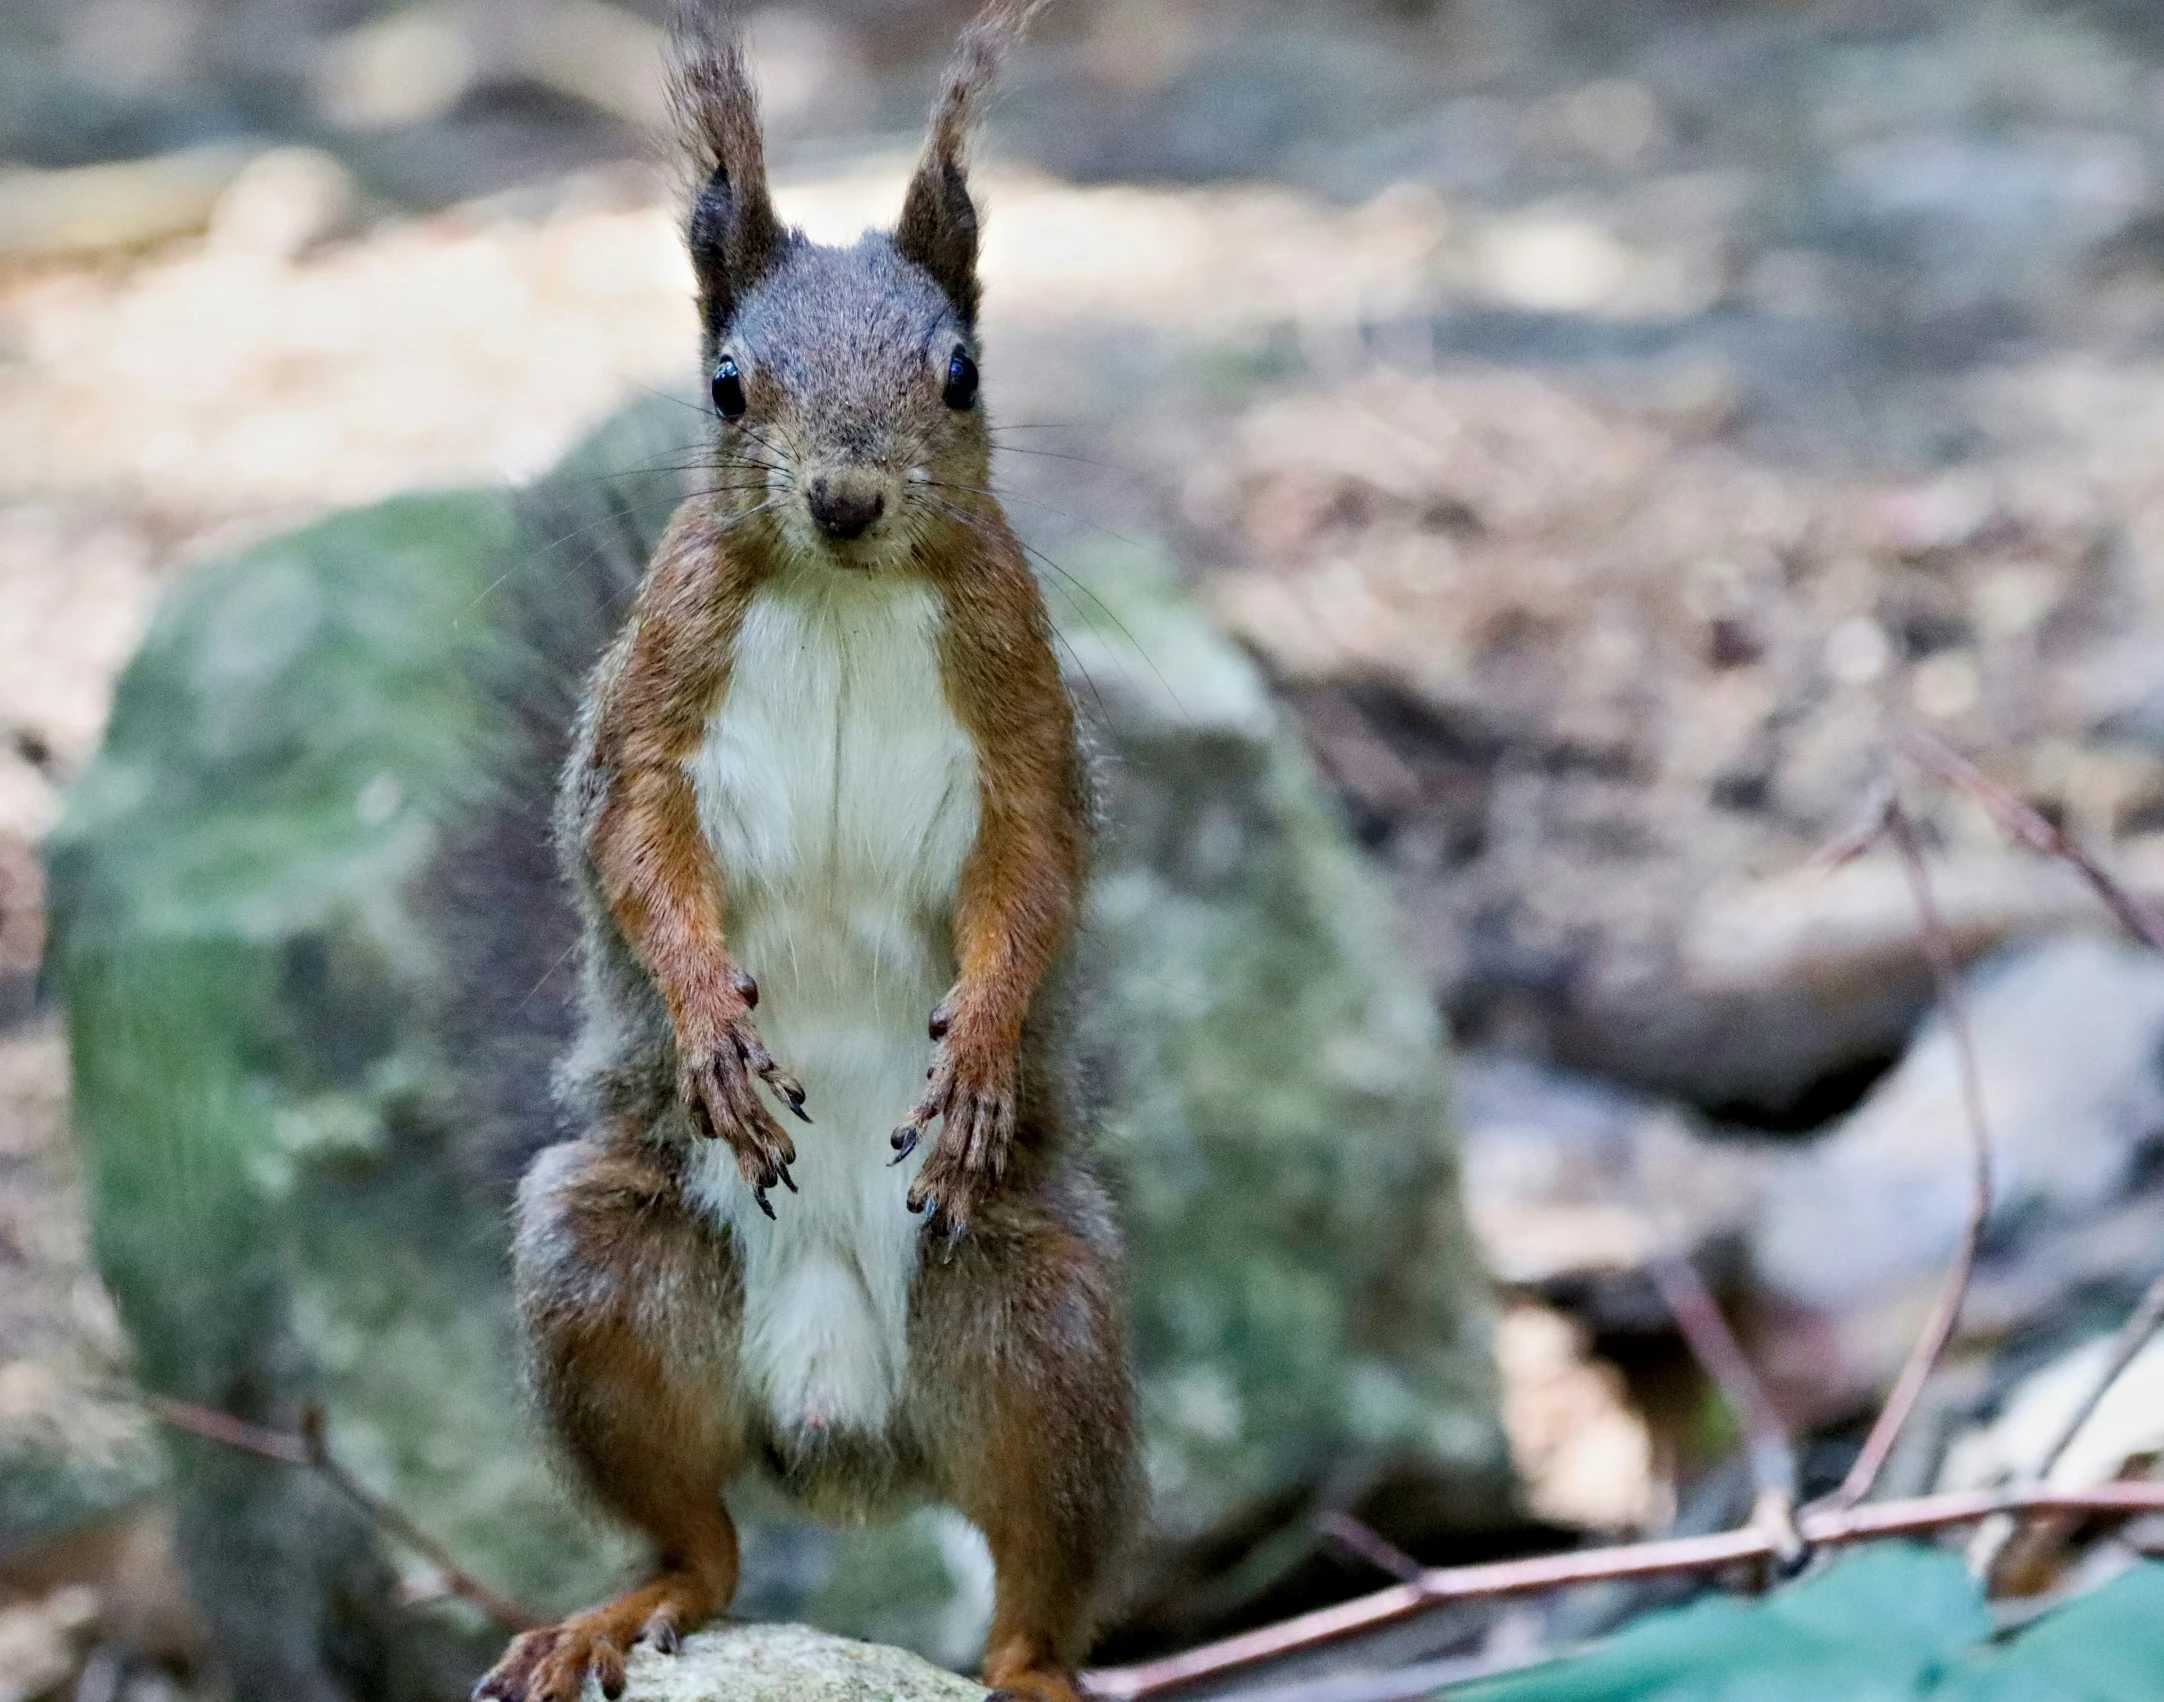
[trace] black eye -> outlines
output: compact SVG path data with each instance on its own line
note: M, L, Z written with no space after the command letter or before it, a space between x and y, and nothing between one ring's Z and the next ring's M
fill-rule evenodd
M712 397L717 411L724 417L733 419L742 415L746 410L747 404L745 393L737 365L733 358L724 357L715 371L712 382Z
M976 398L979 385L979 374L975 363L965 349L957 345L950 359L942 398L948 407L959 410L971 408Z

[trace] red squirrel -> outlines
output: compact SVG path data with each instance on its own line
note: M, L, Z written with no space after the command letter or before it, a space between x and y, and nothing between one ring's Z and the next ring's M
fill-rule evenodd
M950 1502L983 1532L997 1569L985 1682L1028 1702L1077 1702L1073 1677L1140 1498L1133 1399L1115 1289L1116 1227L1068 1103L1057 984L1083 902L1092 826L1091 784L1040 591L989 486L990 440L978 384L978 219L962 157L986 87L1034 5L998 0L963 33L896 228L836 249L782 226L770 200L753 94L733 35L710 17L680 26L673 94L696 169L689 228L714 421L703 487L677 511L583 703L559 799L556 836L582 915L580 1024L557 1093L582 1134L537 1156L517 1196L514 1287L538 1403L570 1463L605 1508L652 1540L657 1570L627 1595L516 1639L475 1693L504 1702L575 1702L589 1674L616 1698L635 1642L665 1650L732 1602L739 1552L724 1490L756 1468L819 1515L855 1520L920 1498Z

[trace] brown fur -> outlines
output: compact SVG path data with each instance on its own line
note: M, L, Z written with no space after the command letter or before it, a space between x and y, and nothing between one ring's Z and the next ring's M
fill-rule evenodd
M590 828L589 855L611 918L664 999L676 1036L679 1100L705 1133L729 1141L746 1181L761 1190L780 1183L795 1155L792 1142L751 1088L755 1074L800 1106L803 1094L768 1056L749 1019L757 988L730 964L724 947L722 875L698 825L696 799L684 765L698 749L708 711L726 687L729 648L758 579L726 555L711 503L694 499L673 520L621 638L597 672L589 762L608 777Z
M1089 788L1044 606L1021 549L988 491L990 451L981 409L942 399L950 349L975 353L976 227L961 160L968 127L995 65L1033 6L997 3L965 33L896 237L819 250L772 219L751 94L733 43L695 18L683 28L676 88L698 180L688 233L699 275L707 359L738 358L747 409L720 427L708 489L677 512L582 708L559 804L558 837L583 912L582 1032L559 1071L559 1096L589 1132L539 1156L521 1187L515 1265L536 1393L569 1459L602 1504L654 1540L657 1576L619 1600L518 1640L479 1689L506 1702L572 1702L589 1672L614 1696L628 1646L642 1637L665 1646L730 1601L738 1562L723 1489L755 1461L816 1509L855 1517L919 1495L949 1500L984 1531L998 1570L986 1678L1036 1702L1074 1702L1071 1681L1138 1499L1134 1420L1115 1290L1116 1240L1107 1200L1078 1152L1054 1002L1088 874ZM883 1435L783 1436L737 1387L744 1289L732 1236L687 1195L688 1156L701 1139L725 1140L763 1208L797 1152L760 1090L802 1115L803 1093L758 1037L756 987L728 956L728 876L702 830L690 764L730 686L732 648L761 587L826 550L829 571L910 574L937 594L939 688L977 756L978 828L952 900L954 987L929 1020L927 1088L894 1132L898 1150L938 1128L909 1200L932 1240L909 1291L907 1377ZM807 494L822 480L882 505L880 527L862 543L822 543Z

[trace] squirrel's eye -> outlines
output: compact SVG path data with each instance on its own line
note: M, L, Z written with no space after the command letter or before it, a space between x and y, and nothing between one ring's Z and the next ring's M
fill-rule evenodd
M958 410L967 409L973 405L979 388L979 374L975 363L965 349L957 345L950 359L943 394L945 405Z
M733 358L725 356L718 366L712 379L712 395L715 407L722 416L734 419L746 412L747 402L739 370Z

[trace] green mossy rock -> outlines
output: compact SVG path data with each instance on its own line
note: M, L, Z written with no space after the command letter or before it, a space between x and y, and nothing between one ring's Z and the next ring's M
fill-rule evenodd
M677 494L667 465L684 432L679 409L650 403L618 419L533 492L424 494L338 517L191 576L171 597L121 684L106 744L51 842L56 971L71 1025L76 1114L92 1148L98 1253L152 1388L275 1425L320 1401L335 1452L493 1584L548 1612L611 1588L636 1557L561 1488L522 1406L505 1287L508 1191L527 1155L552 1138L546 1064L566 1029L570 924L544 841L547 799L572 699ZM1160 1532L1187 1539L1320 1490L1347 1496L1411 1462L1480 1524L1508 1500L1481 1281L1459 1209L1434 1014L1393 947L1387 908L1247 659L1213 632L1145 549L1070 553L1066 642L1116 762L1091 948L1103 994L1084 1037L1112 1090L1102 1145L1128 1208L1135 1331ZM495 1637L457 1605L398 1606L433 1593L425 1566L389 1548L310 1475L188 1441L172 1450L188 1564L244 1697L451 1698L472 1682ZM988 1608L986 1560L972 1533L943 1511L847 1537L805 1526L748 1492L744 1612L788 1616L966 1661ZM1294 1564L1304 1538L1249 1557L1250 1594Z

